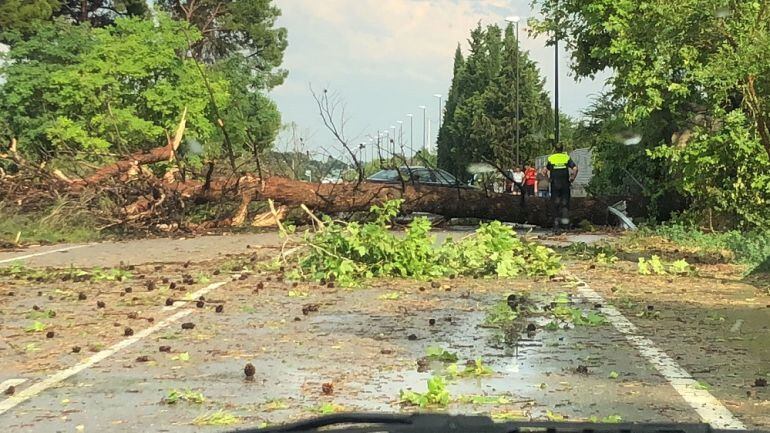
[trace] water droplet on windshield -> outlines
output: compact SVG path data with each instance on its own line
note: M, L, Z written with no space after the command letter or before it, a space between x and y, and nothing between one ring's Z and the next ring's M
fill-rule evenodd
M726 5L719 7L715 12L715 16L718 18L726 18L732 16L732 12L728 6Z
M640 134L628 131L624 133L618 134L616 137L617 141L623 144L628 146L637 145L641 142L642 138Z

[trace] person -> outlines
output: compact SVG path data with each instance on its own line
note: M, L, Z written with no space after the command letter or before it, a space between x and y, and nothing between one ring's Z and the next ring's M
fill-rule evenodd
M530 166L526 166L524 171L525 175L524 186L526 193L526 195L530 196L534 196L537 189L537 173L534 167Z
M566 229L569 225L569 209L571 194L571 185L578 173L578 167L570 157L564 150L562 145L557 143L556 148L556 152L548 157L548 161L546 167L549 173L550 178L551 198L554 216L554 230L559 230L562 225Z
M546 167L541 167L537 174L536 180L537 192L537 196L543 198L549 198L550 194L550 181L548 173Z
M524 192L524 186L525 174L521 166L516 166L512 174L512 182L513 180L512 192L515 196L521 194L523 198Z

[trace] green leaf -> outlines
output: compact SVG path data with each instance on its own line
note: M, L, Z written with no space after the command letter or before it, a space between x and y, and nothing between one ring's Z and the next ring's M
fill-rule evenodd
M47 327L45 323L35 320L31 325L26 328L25 327L25 332L40 332L44 331Z
M426 350L427 358L438 361L445 362L451 362L449 363L457 362L458 358L456 353L449 352L444 349L440 347L431 346Z

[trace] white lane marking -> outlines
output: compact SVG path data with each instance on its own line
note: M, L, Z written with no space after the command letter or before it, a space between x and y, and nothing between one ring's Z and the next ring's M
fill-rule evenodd
M55 385L90 367L147 336L192 313L193 309L180 311L150 327L138 332L132 336L84 360L73 366L52 375L42 381L38 382L0 403L0 415L27 400ZM189 295L193 300L236 279L235 275L232 279L211 284ZM171 306L164 307L163 311L175 310L187 304L187 301L180 301ZM299 251L301 247L296 247L286 252L283 257L287 257Z
M185 305L189 302L197 301L198 298L215 289L225 284L229 281L222 281L224 282L215 283L190 294L185 296L184 300L175 301L172 305L163 307L163 311L167 311L175 309ZM283 253L284 258L290 257L303 248L298 246L291 249ZM242 274L235 274L230 281L236 281Z
M144 329L106 349L95 354L71 367L60 371L0 402L0 416L6 412L21 403L28 400L36 395L86 369L157 331L190 314L196 310L188 309L178 312L160 321L151 327ZM193 295L201 296L230 282L229 280L211 284L197 291ZM186 302L163 308L164 311L174 310L187 303Z
M50 250L45 251L37 253L29 254L7 259L0 260L0 264L5 263L13 262L23 260L30 258L49 254L66 251L72 250L85 247L95 245L93 244L85 244L83 245L77 245Z
M623 334L626 338L639 352L643 357L647 359L691 407L696 411L703 421L718 429L745 430L745 425L739 420L717 399L694 380L691 375L664 352L656 347L650 339L640 336L637 328L614 307L606 303L602 296L589 287L587 283L572 275L578 283L577 289L581 296L591 302L603 305L601 311L616 330Z
M0 415L6 412L21 403L31 398L53 386L90 367L147 336L167 326L175 321L192 313L195 310L190 309L180 311L150 327L138 332L131 337L121 341L107 349L101 351L69 368L62 370L8 398L0 403Z
M190 294L186 296L186 300L175 301L173 305L169 306L164 306L162 310L165 311L173 310L185 305L191 301L197 301L198 298L226 284L231 281L221 281L223 282L214 283L197 291Z
M10 379L3 381L5 382L0 383L0 391L4 391L10 387L13 386L17 386L25 382L28 379L24 379L18 378L20 379Z

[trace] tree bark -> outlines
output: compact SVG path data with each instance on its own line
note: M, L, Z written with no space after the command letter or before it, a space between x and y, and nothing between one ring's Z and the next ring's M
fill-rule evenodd
M224 197L243 198L242 209L253 199L271 199L284 205L299 206L303 204L312 210L330 214L361 211L367 211L371 206L395 199L403 199L402 212L428 212L451 218L464 218L468 217L536 225L546 227L553 226L553 217L550 200L536 197L526 197L522 207L521 197L497 193L487 194L480 190L439 187L420 185L398 185L371 183L318 184L278 177L265 178L263 183L255 176L245 176L236 180L212 180L209 190L204 189L201 183L192 181L166 185L187 197L202 200L219 200ZM617 196L598 198L572 198L569 216L574 223L585 219L596 225L608 225L616 222L606 208L621 200L627 200L629 215L634 216L643 215L639 199Z
M264 180L264 189L258 187L257 198L269 198L287 205L305 205L312 209L326 213L366 211L373 205L394 199L404 199L402 210L406 212L427 212L449 217L469 217L510 222L534 224L540 226L551 226L553 222L550 200L536 197L526 197L522 207L521 197L495 193L487 194L480 190L413 185L406 186L374 183L317 184L277 177L271 177ZM624 199L622 196L601 198L572 198L570 216L575 223L585 219L596 225L608 225L614 220L607 210L608 206ZM636 201L630 200L629 213L637 217L640 211ZM242 187L251 188L252 180L243 182Z

